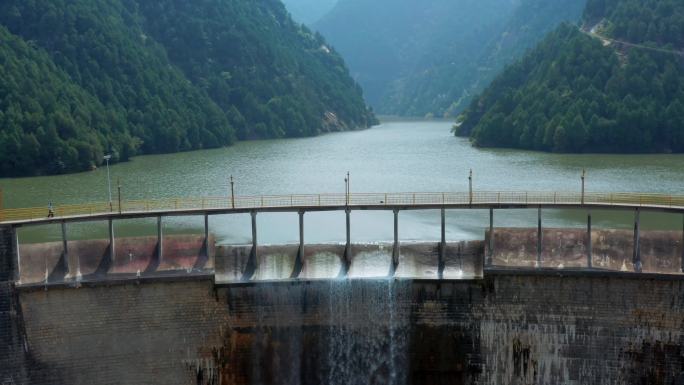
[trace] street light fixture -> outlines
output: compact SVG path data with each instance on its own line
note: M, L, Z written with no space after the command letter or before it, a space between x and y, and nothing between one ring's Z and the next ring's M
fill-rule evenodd
M107 171L108 187L109 199L110 211L113 211L112 197L111 180L109 166L109 162L113 155L109 154L103 157L103 158L106 162Z

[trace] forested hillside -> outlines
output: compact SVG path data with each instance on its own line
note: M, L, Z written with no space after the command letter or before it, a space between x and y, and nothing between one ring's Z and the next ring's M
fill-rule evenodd
M510 147L562 152L684 152L684 66L681 37L683 3L674 0L618 1L590 0L585 14L586 26L584 32L571 25L562 25L519 62L509 67L474 101L462 117L457 133L470 136L475 145ZM598 31L593 35L590 30Z
M363 101L360 88L350 77L343 61L320 36L293 22L280 1L206 0L189 3L182 0L41 0L31 1L7 0L0 3L0 24L4 26L1 48L8 52L1 69L0 86L13 91L2 95L0 137L0 148L9 149L0 156L0 176L17 176L86 170L101 164L103 152L113 152L117 161L139 153L172 152L229 145L235 138L265 138L313 135L326 131L368 126L376 120ZM26 71L40 72L42 76L32 75L26 82L42 79L48 84L62 85L23 92L26 85L11 81L26 76ZM52 111L64 111L68 119L56 120ZM33 69L33 60L41 60L34 64L49 71ZM35 137L40 146L30 145Z
M353 75L363 86L368 100L380 113L409 116L454 116L465 108L473 94L483 89L504 65L516 59L564 20L578 21L586 0L435 0L426 2L407 0L340 0L334 10L314 26L338 48L348 62Z
M105 150L102 145L107 142L120 149L121 158L127 158L138 144L118 122L117 111L108 110L93 96L72 82L66 73L55 66L47 54L34 48L22 40L10 34L5 27L0 27L0 107L0 175L19 175L30 174L37 170L52 173L88 168L93 160L101 158Z

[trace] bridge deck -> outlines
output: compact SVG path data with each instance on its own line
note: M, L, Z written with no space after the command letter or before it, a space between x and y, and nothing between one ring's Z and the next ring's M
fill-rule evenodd
M629 193L595 193L539 192L450 192L446 193L388 193L283 195L189 198L106 202L54 206L51 215L48 207L0 209L0 224L9 225L36 224L107 219L112 218L130 218L166 215L173 216L208 215L253 212L282 212L350 210L421 210L447 208L454 209L525 208L586 208L609 209L640 209L656 211L684 212L684 196Z

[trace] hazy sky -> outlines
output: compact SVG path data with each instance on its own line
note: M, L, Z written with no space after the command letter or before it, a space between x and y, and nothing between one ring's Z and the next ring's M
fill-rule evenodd
M310 25L316 22L335 6L338 0L283 0L289 12L292 14L293 18L299 22Z

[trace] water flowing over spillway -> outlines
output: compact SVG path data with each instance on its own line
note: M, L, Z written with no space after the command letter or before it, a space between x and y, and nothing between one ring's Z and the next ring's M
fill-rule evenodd
M254 312L253 340L251 344L250 383L256 385L273 383L275 377L280 384L320 383L335 385L350 385L362 383L400 385L409 383L408 374L410 339L410 308L407 301L411 287L410 281L384 280L357 280L339 279L320 283L321 289L313 297L299 287L287 285L271 286L267 289L254 288L267 305L257 306ZM308 307L317 309L313 315L307 315ZM232 299L241 302L241 297ZM311 322L319 323L315 327Z

